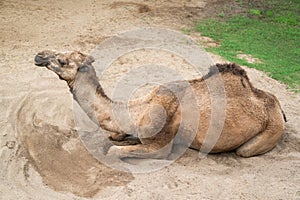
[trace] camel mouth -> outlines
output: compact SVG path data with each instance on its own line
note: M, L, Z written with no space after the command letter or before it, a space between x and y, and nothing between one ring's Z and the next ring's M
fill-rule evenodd
M49 60L48 57L43 57L42 55L38 54L37 54L34 59L35 65L42 67L47 66L49 64Z

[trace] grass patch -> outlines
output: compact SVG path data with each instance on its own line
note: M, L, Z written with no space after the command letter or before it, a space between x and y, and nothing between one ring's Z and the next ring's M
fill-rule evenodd
M267 6L253 7L248 10L247 14L239 15L225 19L209 19L196 23L196 31L200 31L203 36L208 36L221 43L220 47L212 48L208 48L208 50L218 54L230 61L256 68L265 71L273 78L281 81L289 86L289 88L300 93L300 30L299 15L300 5L299 0L295 0L286 2L277 1L273 0L268 2ZM249 54L263 62L252 64L237 57L238 54Z

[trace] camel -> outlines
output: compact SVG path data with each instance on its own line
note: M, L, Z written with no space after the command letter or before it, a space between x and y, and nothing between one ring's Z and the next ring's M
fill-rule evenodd
M182 85L183 81L177 81L169 84L157 86L144 98L140 100L133 100L128 103L128 107L134 114L134 119L132 123L128 120L124 123L127 128L120 128L120 124L113 115L112 109L125 107L124 103L111 100L105 93L100 84L93 66L94 58L77 51L65 53L56 53L52 51L46 50L37 54L34 59L37 66L45 67L57 74L59 78L66 81L74 98L92 120L98 122L101 128L112 132L111 140L123 142L130 135L134 135L137 140L130 145L114 146L110 147L108 154L114 154L121 158L130 157L166 159L172 150L173 139L180 128L183 113L183 109L179 100L189 95L187 87ZM209 153L229 152L235 150L236 154L243 157L249 157L263 154L274 148L284 132L286 119L278 100L274 95L255 88L251 83L245 70L233 62L215 65L209 73L201 78L188 80L189 85L197 98L197 105L189 109L199 111L201 121L195 130L189 130L189 124L185 125L183 134L180 140L191 139L189 147L198 150L203 150L204 142L211 120L211 98L205 81L214 78L218 73L221 77L225 88L227 102L225 110L226 115L222 131L215 145L209 149ZM180 98L169 89L170 85L177 88ZM194 136L190 132L195 132Z

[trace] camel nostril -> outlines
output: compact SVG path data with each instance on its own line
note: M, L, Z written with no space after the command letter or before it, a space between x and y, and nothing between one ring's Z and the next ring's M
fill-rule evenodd
M58 60L59 64L63 66L67 64L67 61L64 60L59 58Z

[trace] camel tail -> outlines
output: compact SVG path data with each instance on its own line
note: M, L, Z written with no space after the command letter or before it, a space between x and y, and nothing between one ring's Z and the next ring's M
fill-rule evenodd
M281 110L285 123L286 121L287 123L287 119L286 115L282 109Z

